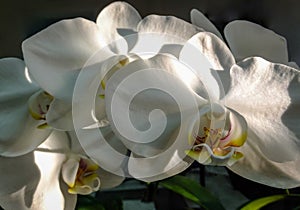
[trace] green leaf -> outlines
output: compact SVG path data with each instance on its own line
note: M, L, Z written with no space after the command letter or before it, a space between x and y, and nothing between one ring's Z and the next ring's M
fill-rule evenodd
M283 194L281 195L274 195L261 198L251 201L242 207L240 210L257 210L265 206L278 201L285 199L286 201L289 199L296 199L299 201L298 199L300 199L300 194ZM297 210L298 207L295 207L297 208L293 210Z
M260 198L253 201L252 201L241 208L241 210L257 210L271 203L284 199L284 198L289 195L284 194L282 195L276 195Z
M175 192L196 203L202 207L207 210L224 210L224 208L218 199L211 194L208 190L203 187L197 182L186 177L178 175L168 179L161 181L159 184L164 187Z

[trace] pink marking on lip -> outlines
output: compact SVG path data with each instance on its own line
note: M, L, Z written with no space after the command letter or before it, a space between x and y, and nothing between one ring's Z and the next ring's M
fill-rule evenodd
M202 137L198 135L194 134L195 142L194 144L196 145L206 142L204 141L207 136Z
M221 138L220 137L220 141L228 140L226 139L229 137L231 130L231 129L232 128L230 124L229 130L226 135L227 136L225 136Z
M81 157L79 164L79 168L84 169L82 170L86 170L87 166L87 164Z
M41 115L46 114L42 109L41 104L38 104L39 111Z

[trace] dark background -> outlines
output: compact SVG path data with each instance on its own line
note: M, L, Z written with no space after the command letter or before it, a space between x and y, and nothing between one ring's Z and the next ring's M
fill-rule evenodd
M150 14L173 15L189 21L189 13L192 8L197 8L209 17L212 22L215 23L219 30L222 31L226 24L232 20L239 19L249 20L262 25L273 30L277 33L285 37L288 41L290 59L300 64L300 16L299 12L300 6L300 1L296 0L199 0L128 0L140 13L142 17ZM23 40L51 24L62 19L78 17L79 16L92 20L96 19L98 13L108 4L114 1L108 0L12 0L0 0L0 25L1 29L0 38L0 58L4 57L13 56L22 57L21 44Z

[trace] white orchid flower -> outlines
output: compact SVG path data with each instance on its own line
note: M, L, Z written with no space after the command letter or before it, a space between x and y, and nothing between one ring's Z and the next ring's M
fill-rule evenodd
M96 23L82 18L64 20L54 24L24 41L22 47L25 61L34 79L41 87L55 98L48 112L47 121L50 126L62 130L72 130L73 128L71 109L71 104L73 91L77 76L90 58L98 51L97 63L109 60L114 58L120 62L118 68L128 63L126 56L120 56L124 59L119 59L120 55L127 55L141 52L142 47L144 54L146 45L158 51L162 45L168 43L162 38L151 44L147 39L136 42L134 34L139 33L147 33L151 32L160 33L171 33L175 27L186 29L184 31L173 35L181 38L181 44L201 29L175 17L165 17L154 15L150 15L142 20L138 12L131 6L124 2L114 2L102 10L98 16ZM129 34L133 34L130 40L125 41L122 37ZM169 40L171 44L175 40ZM171 27L164 27L169 24ZM135 49L132 49L134 44ZM100 49L103 52L99 53Z
M107 172L90 160L80 148L79 144L75 137L72 138L72 151L67 136L62 132L55 131L52 129L45 128L47 112L52 100L52 96L42 90L32 81L27 68L22 60L15 58L4 58L0 60L0 72L1 88L0 93L1 107L0 111L1 123L0 131L1 133L0 152L0 172L1 181L0 188L0 206L6 209L75 209L76 197L72 194L88 194L102 188L113 187L121 183L124 178Z
M70 141L69 137L65 132L57 131L53 131L46 141L33 151L22 156L14 157L0 157L1 161L0 166L1 171L0 175L1 179L0 188L0 205L5 209L14 209L47 210L45 209L68 210L75 209L77 194L88 194L98 190L118 186L125 178L109 173L99 167L83 153L76 149L81 147L74 141Z
M287 42L285 38L277 34L273 31L251 22L243 20L235 20L226 25L224 30L224 34L229 46L231 51L235 58L237 62L241 61L246 58L251 57L261 57L271 62L275 63L279 63L289 65L293 67L298 68L297 63L289 61L288 55ZM221 39L223 39L221 34L211 21L207 18L201 12L196 9L193 9L190 14L192 24L201 28L216 35Z
M1 105L0 114L0 156L16 156L25 154L33 150L49 136L51 132L51 129L47 129L45 117L53 97L41 90L30 78L28 70L22 60L15 58L4 58L0 60L0 79L1 83L0 96Z
M228 168L234 172L244 177L257 182L271 186L281 188L290 188L300 186L300 175L299 171L300 157L299 153L300 145L299 121L300 95L299 93L300 75L297 64L288 60L288 53L286 39L272 31L261 26L247 21L236 20L228 24L224 30L225 37L234 56L237 64L232 66L230 70L225 66L223 66L224 71L219 74L222 80L223 85L227 94L224 98L225 105L237 111L246 119L248 126L248 137L244 145L239 151L244 154L244 158ZM222 39L220 33L216 28L202 13L197 10L191 10L191 22L195 25L213 33L217 36Z
M299 84L297 79L299 74L297 70L282 64L275 65L261 58L251 58L236 64L235 59L228 48L218 36L206 31L216 31L207 19L203 19L204 26L196 26L174 17L151 15L142 19L134 8L123 2L115 2L103 9L99 15L96 23L80 18L61 21L53 25L24 41L23 46L24 58L33 77L42 88L55 97L53 109L49 111L49 125L61 129L69 129L74 127L70 117L71 103L73 99L73 115L76 133L90 156L96 159L97 163L113 173L127 162L129 174L144 181L154 181L174 175L186 169L193 161L190 156L202 163L226 165L238 173L253 180L277 187L290 187L299 185L299 173L292 166L300 159L294 156L299 150L299 139L290 119L298 120L288 115L283 123L281 116L298 102L298 95L293 92ZM250 158L253 151L258 151L272 167L277 168L281 165L290 169L283 171L276 183L271 181L275 174L263 165L257 165L257 159ZM211 69L218 70L226 95L222 94L222 88L212 74ZM146 53L160 53L144 58L142 52ZM93 127L92 123L98 123L101 132ZM246 89L242 84L251 84L251 89ZM283 98L285 102L281 103L274 99ZM98 139L99 145L89 144ZM270 106L276 108L267 114ZM256 150L250 148L251 143L256 146ZM145 90L143 95L138 94L141 89ZM132 153L126 157L127 149ZM258 81L263 80L259 84L251 81ZM278 137L277 131L284 136ZM166 96L165 91L173 97ZM275 153L282 154L279 158ZM244 156L242 160L234 162Z
M135 60L140 60L138 56L132 55L140 53L140 47L147 42L147 40L134 42L134 48L130 44L130 40L125 41L119 33L123 35L128 32L133 33L133 38L135 33L149 32L160 33L170 33L175 28L181 27L185 28L184 33L180 33L183 37L179 39L181 44L193 35L201 30L191 24L174 17L166 17L151 15L141 20L141 17L135 9L126 3L122 2L115 2L102 10L97 19L97 23L80 18L61 21L49 27L28 39L23 42L23 48L24 58L32 76L39 85L50 94L55 96L47 115L47 121L49 125L55 128L65 130L73 129L73 124L71 116L71 105L74 86L79 73L82 73L82 68L85 67L87 61L96 53L96 60L95 64L99 64L103 71L101 72L108 72L105 77L97 81L97 85L101 84L97 101L98 105L95 111L100 125L106 127L100 130L108 134L113 133L111 126L106 123L107 117L105 111L105 105L107 94L103 97L102 92L111 88L106 88L108 82L112 74L117 70L130 64ZM114 161L113 153L108 152L107 147L112 145L101 145L99 153L106 157L98 161L98 164L104 166L113 171L117 169L123 164L124 158ZM157 67L164 67L174 62L166 57L159 56L151 59L148 65L147 62L140 62L140 64L148 68L150 64ZM132 145L123 146L126 140L120 140L115 135L110 142L114 142L113 147L122 153L126 155L127 147L133 151ZM87 106L81 113L81 118L83 126L88 126L90 123L85 123L85 119L91 115L91 109ZM186 168L190 165L191 160L184 161L178 168L181 168L170 173L166 173L165 177L178 173ZM168 156L166 160L161 164L160 170L164 171L164 166L170 162L170 165L175 165L182 160L177 158L176 164L172 164L171 157ZM161 39L159 44L150 43L157 52L168 40ZM89 100L85 98L88 94L83 94L79 100L83 104L89 103ZM172 142L170 136L174 127L168 131L165 143L169 141L168 145ZM93 130L88 130L87 136L93 136ZM179 74L174 71L168 70L173 74ZM89 77L96 77L100 75L96 74ZM150 149L154 146L145 146ZM163 27L170 24L169 28ZM169 40L170 44L175 40ZM180 37L178 32L176 37ZM116 39L120 40L115 43ZM131 65L139 64L138 62ZM177 34L173 34L175 38Z

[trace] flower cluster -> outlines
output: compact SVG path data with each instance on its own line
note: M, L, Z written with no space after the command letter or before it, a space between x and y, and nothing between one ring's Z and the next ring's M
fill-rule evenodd
M172 16L150 15L142 19L138 12L126 2L115 2L102 9L95 22L80 18L59 21L25 40L22 45L24 61L16 58L4 58L0 60L0 99L1 103L0 116L0 175L3 180L0 184L0 205L8 209L75 209L76 194L89 194L100 189L117 186L128 176L148 182L164 179L184 171L195 161L204 164L225 166L237 174L254 181L278 188L288 188L300 186L300 154L299 103L300 71L295 63L288 60L286 39L252 22L236 20L228 24L224 30L227 46L222 35L210 21L198 10L191 10L191 24ZM15 176L21 169L23 176ZM56 207L52 202L54 198Z

